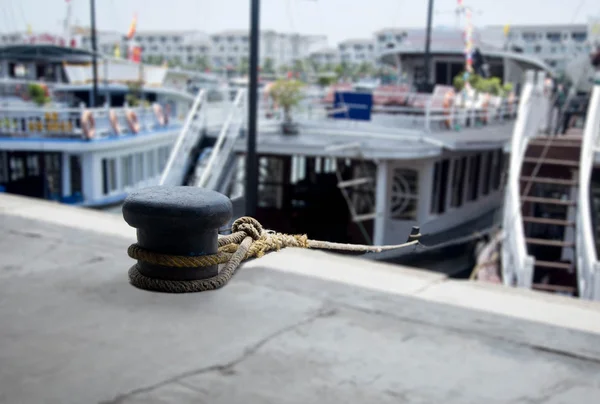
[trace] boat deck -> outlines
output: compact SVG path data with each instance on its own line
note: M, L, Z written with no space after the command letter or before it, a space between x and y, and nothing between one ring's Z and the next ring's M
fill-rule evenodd
M0 302L0 403L124 403L366 403L597 403L600 386L600 304L534 292L448 279L442 275L314 251L288 249L247 263L227 286L219 291L184 295L157 294L135 289L127 283L127 269L134 263L124 252L136 233L119 216L8 195L0 196Z
M305 155L353 157L359 152L366 158L409 159L440 155L444 149L457 150L481 150L501 148L509 142L512 135L514 122L509 122L487 126L470 128L459 130L435 130L428 132L422 129L404 128L394 128L369 122L356 122L327 120L299 121L299 135L284 135L277 123L265 123L259 127L259 135L257 139L257 151L261 154ZM239 139L234 147L237 152L244 153L246 146L246 139ZM344 145L349 146L342 149Z

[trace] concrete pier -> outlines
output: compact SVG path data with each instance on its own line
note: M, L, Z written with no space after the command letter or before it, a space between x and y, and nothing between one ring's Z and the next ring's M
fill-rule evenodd
M548 294L448 279L441 275L321 252L289 249L245 263L230 283L219 291L178 295L154 293L136 289L128 284L127 271L134 261L127 257L126 247L135 240L135 232L120 216L0 194L0 403L14 404L151 403L325 403L475 403L598 403L600 392L600 305Z

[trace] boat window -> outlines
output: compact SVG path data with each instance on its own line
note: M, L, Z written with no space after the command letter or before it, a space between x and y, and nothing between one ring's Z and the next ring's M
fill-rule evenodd
M465 180L465 172L467 160L467 156L454 160L454 167L453 171L452 184L451 207L459 207L462 205L463 197L463 191Z
M439 214L444 213L446 205L446 199L449 169L449 160L447 159L440 162L436 162L434 168L433 188L431 204L431 213Z
M27 158L27 175L30 176L40 176L39 160L37 155L28 155Z
M275 157L261 157L259 160L259 174L258 197L258 206L261 208L274 208L281 209L283 203L284 171L284 159Z
M122 188L129 187L133 185L133 155L128 155L121 158L121 174Z
M7 153L3 151L0 151L0 183L6 183L8 182L8 178Z
M472 201L476 200L478 196L479 184L480 173L481 167L481 157L480 153L470 157L470 161L469 174L468 179L469 189L467 197L467 201Z
M485 154L485 170L483 174L482 195L488 195L490 190L492 179L493 181L493 172L494 166L493 168L494 152L490 151Z
M25 172L24 168L23 159L21 158L15 157L11 157L10 160L11 177L11 181L17 181L25 177Z
M103 180L104 194L108 194L113 191L117 189L117 180L116 161L113 157L112 159L103 159L102 162L103 176Z
M416 220L418 212L418 171L404 168L397 168L393 170L392 182L392 186L390 206L390 214L393 219L406 220Z
M82 183L81 164L81 160L80 156L76 155L70 155L69 158L70 177L71 191L72 196L77 193L82 194Z
M497 190L499 187L501 172L500 160L499 159L501 152L500 150L496 150L492 152L492 170L489 176L491 182L491 186L492 190Z

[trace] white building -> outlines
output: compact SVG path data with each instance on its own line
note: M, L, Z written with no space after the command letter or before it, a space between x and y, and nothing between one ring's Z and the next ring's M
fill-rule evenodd
M585 24L565 24L563 25L521 25L509 26L508 35L504 36L504 26L489 26L480 30L482 37L506 50L520 52L540 58L557 71L563 71L570 61L583 54L589 54L591 47L589 36L589 26Z
M143 59L157 63L164 61L171 61L181 65L195 65L200 59L205 58L209 61L211 54L211 45L209 36L205 33L197 31L138 31L135 35L135 41L141 46ZM122 58L126 56L127 48L125 35L116 32L98 31L97 36L97 45L100 52L107 54L113 54L116 45L120 45ZM91 39L88 28L75 28L74 33L81 35L81 46L91 50Z
M342 62L350 64L360 64L364 62L374 63L376 58L375 42L371 39L349 39L338 44L338 48L340 60Z
M315 65L320 66L331 66L339 64L340 61L338 49L334 48L323 48L318 50L314 51L309 54L309 58Z
M279 33L271 30L266 30L261 32L259 45L260 65L264 67L268 59L275 69L287 65L291 65L294 61L306 59L315 47L323 47L327 42L326 36ZM212 57L213 64L217 67L238 66L248 59L250 43L248 30L229 30L210 35L213 48Z

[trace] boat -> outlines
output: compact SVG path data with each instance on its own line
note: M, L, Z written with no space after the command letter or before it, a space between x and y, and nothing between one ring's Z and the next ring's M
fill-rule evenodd
M267 93L260 96L257 152L259 159L258 204L255 217L268 228L291 233L306 233L312 238L348 243L371 244L397 244L405 242L416 225L420 231L420 239L428 256L444 249L470 245L490 233L501 221L505 165L508 161L505 148L512 135L520 99L514 94L505 97L456 91L448 84L437 84L431 93L419 93L410 84L370 88L342 84L320 94L307 90L293 112L293 119L298 131L286 132L284 112L273 109ZM239 89L225 124L217 131L182 131L161 179L161 185L184 185L205 187L228 195L243 216L245 155L246 90ZM511 63L512 75L523 81L517 73L531 66L528 60L523 63L520 55L503 54L500 59ZM373 259L398 262L403 257L388 252L371 255Z
M206 100L208 90L219 86L218 79L191 72L174 71L163 66L150 66L125 60L101 57L98 64L97 100L93 100L92 53L81 49L58 45L37 43L8 46L0 48L0 137L0 191L51 200L88 207L102 207L120 203L131 190L158 183L172 148L193 107ZM219 116L205 117L213 125L218 125ZM192 81L198 90L196 94L189 92Z

